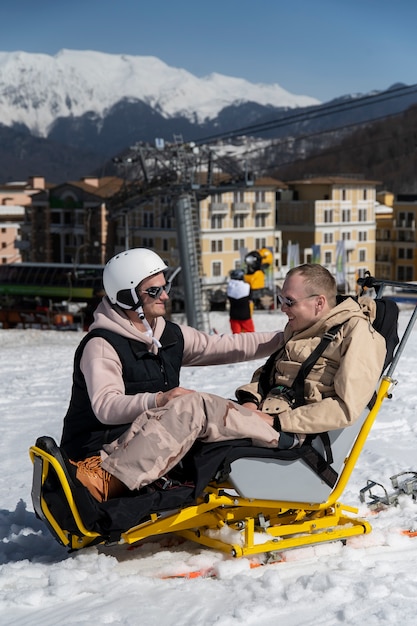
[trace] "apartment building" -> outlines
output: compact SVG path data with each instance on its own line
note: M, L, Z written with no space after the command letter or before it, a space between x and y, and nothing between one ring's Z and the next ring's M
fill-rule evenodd
M273 253L275 269L279 269L282 263L281 256L281 233L276 229L275 220L276 193L286 188L285 184L277 180L269 178L260 178L254 181L253 186L231 189L223 192L221 188L200 202L199 208L204 284L214 286L224 284L231 270L244 266L243 260L246 253L264 248L270 249Z
M393 204L393 218L392 239L394 280L409 282L417 280L416 228L417 218L417 195L398 195Z
M287 182L288 190L282 192L277 203L276 225L282 231L283 259L284 265L289 265L288 252L289 244L298 244L301 263L314 261L324 265L337 276L340 287L354 292L357 278L367 270L373 273L375 269L375 252L376 230L375 216L376 186L379 182L350 177L330 177L326 176Z
M376 214L376 222L377 226L376 235L376 262L375 275L379 278L404 282L412 282L417 280L417 239L416 234L417 212L417 194L401 194L396 197L390 192L384 191L377 194L378 203Z
M29 262L64 263L86 263L101 264L105 262L108 226L106 202L123 186L123 180L116 177L85 177L78 181L47 187L32 196L31 204L26 207L25 221L21 228L22 238L27 244L22 253L23 260Z
M277 193L286 188L286 184L271 178L260 178L247 185L229 183L213 187L203 195L200 188L195 198L192 192L189 196L190 202L195 203L195 214L198 221L199 240L197 244L201 258L201 274L203 287L211 290L224 287L230 271L238 267L243 267L245 253L267 247L273 252L275 269L281 268L281 233L275 229L275 210ZM124 214L120 212L114 238L115 244L115 253L129 247L150 247L160 254L170 266L175 267L181 264L179 245L177 234L176 214L178 197L167 194L160 194L139 203Z
M45 181L43 177L31 177L28 181L18 182L11 182L0 186L0 263L5 264L18 262L22 262L22 250L29 245L21 240L21 227L25 220L25 207L30 205L32 196L45 188Z
M394 200L394 195L388 191L382 191L377 193L376 197L377 201L375 209L376 231L375 277L382 279L394 280L395 272L395 250L393 244L394 208L393 210Z

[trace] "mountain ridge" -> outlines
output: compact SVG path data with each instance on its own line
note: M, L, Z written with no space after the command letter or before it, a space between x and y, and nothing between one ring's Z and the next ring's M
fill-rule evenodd
M200 80L181 68L172 68L155 57L135 57L94 52L62 50L54 57L23 52L8 53L0 52L0 181L24 180L33 175L43 175L49 183L59 183L90 175L113 175L112 158L119 155L138 142L154 142L157 137L170 141L178 135L185 141L212 143L218 138L226 141L239 136L254 144L257 138L272 144L263 154L256 147L256 163L247 163L258 175L325 148L341 140L359 126L369 124L382 117L396 115L417 102L417 86L393 85L384 91L345 95L323 104L306 96L294 96L277 85L260 85L214 73ZM132 95L132 86L120 88L123 83L142 85L142 91ZM140 76L132 79L138 64L142 64ZM110 95L106 91L110 82Z
M305 96L298 96L291 94L278 85L254 84L240 78L229 77L216 73L200 78L181 68L172 68L156 57L145 57L63 49L54 56L22 52L8 53L0 52L0 121L7 126L22 122L32 133L45 138L57 118L78 117L91 112L103 118L114 105L121 100L141 101L155 109L165 118L184 117L199 123L215 118L223 108L230 104L252 101L281 108L290 108L320 104L318 100Z

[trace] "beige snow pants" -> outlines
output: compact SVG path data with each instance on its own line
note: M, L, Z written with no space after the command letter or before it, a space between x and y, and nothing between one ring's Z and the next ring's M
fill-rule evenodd
M216 442L242 438L251 438L253 445L276 449L280 435L254 412L230 400L208 393L193 392L172 400L163 407L151 409L141 414L119 439L105 446L102 452L102 467L120 480L132 490L140 488L156 480L178 464L197 439L207 442Z

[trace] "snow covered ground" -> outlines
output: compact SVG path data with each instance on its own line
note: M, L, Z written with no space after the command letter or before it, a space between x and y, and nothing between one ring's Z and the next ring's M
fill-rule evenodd
M373 533L349 541L348 545L330 544L288 552L287 561L252 570L245 559L233 559L188 542L168 546L160 540L132 549L89 548L71 555L55 541L34 514L30 497L32 468L27 451L39 435L48 434L58 439L70 392L73 355L82 333L28 330L0 330L0 413L1 419L0 462L0 623L5 626L41 624L45 626L91 624L158 626L220 626L274 624L289 626L325 624L331 626L343 623L356 626L390 624L414 626L417 620L417 540L401 535L400 529L417 529L417 504L410 496L401 496L399 504L371 517ZM403 471L417 471L417 426L416 421L417 387L414 378L417 367L417 327L411 335L396 372L398 382L393 399L385 402L342 499L344 503L359 507L361 515L370 515L368 508L359 502L359 491L371 478L391 489L390 476ZM249 379L259 361L237 365L183 369L182 385L231 397L237 385ZM280 313L254 312L257 330L283 328L286 317ZM200 567L214 567L217 578L163 579L162 575ZM221 332L229 332L228 313L211 313L211 325ZM410 317L410 309L400 314L400 330Z

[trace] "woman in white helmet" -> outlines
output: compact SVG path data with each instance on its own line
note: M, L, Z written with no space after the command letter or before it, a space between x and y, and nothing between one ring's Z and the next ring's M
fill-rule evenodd
M103 282L106 295L94 313L94 322L75 353L72 395L64 423L61 445L69 457L77 466L77 477L98 500L105 500L118 494L128 484L131 489L137 488L137 478L127 479L125 473L134 474L135 459L129 458L115 462L119 468L126 463L122 471L110 469L110 474L102 469L102 462L108 454L107 464L118 446L117 442L120 436L132 436L149 422L149 412L164 407L173 399L196 392L179 386L181 366L215 365L263 358L275 351L282 334L273 332L226 335L212 335L164 319L165 305L169 298L170 283L165 279L166 263L150 249L138 248L119 253L107 262L103 274ZM276 445L276 432L269 426L252 417L243 419L241 433L219 433L216 425L211 436L211 441L242 437L253 437L261 430L260 441L268 445ZM175 432L180 448L185 437L197 438L198 426L194 437L192 424L187 422L184 432L179 432L177 426L181 420L169 418L175 423L167 424L162 436L166 439L166 432ZM150 458L148 462L150 477L144 483L154 480L157 459ZM213 402L229 402L212 395ZM123 483L115 478L115 473L122 477ZM172 441L166 443L171 449L175 447ZM151 434L143 431L144 438ZM219 406L220 413L225 407Z

